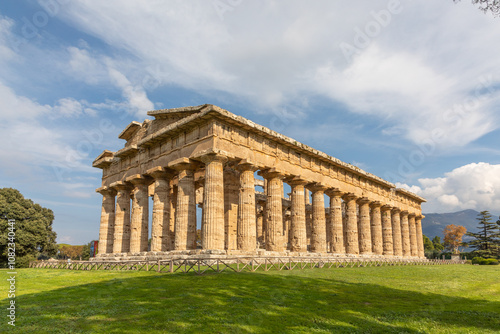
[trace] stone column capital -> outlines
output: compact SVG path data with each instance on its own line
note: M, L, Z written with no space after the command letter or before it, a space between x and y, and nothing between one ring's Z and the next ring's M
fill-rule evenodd
M217 153L210 153L201 156L197 158L205 164L212 163L210 162L217 161L223 163L223 164L227 162L228 161L228 157L224 155Z
M268 180L271 179L278 178L281 180L285 178L285 173L282 171L275 168L267 168L269 169L264 169L259 171L258 174L259 175Z
M341 197L345 194L337 188L328 188L324 193L330 197Z
M304 179L299 175L300 176L292 176L285 178L285 182L292 187L295 186L304 186L309 183L309 182Z
M104 186L101 187L96 189L95 191L98 193L99 193L104 196L105 195L115 196L116 194L116 190L110 187Z
M385 204L386 205L382 205L381 208L382 211L390 211L394 208L392 206Z
M375 208L382 207L382 203L378 201L374 201L370 203L370 207L372 208Z
M421 220L425 218L425 216L421 214L417 215L415 215L417 216L414 218L419 219Z
M243 160L242 160L237 164L235 168L239 171L241 172L246 171L250 171L254 172L258 170L260 168L252 162L246 159L245 159Z
M406 210L401 210L400 214L403 216L408 216L409 214L410 213Z
M371 202L367 197L363 197L358 199L357 198L357 203L360 205L369 204Z
M310 183L306 185L306 188L313 192L323 192L329 188L325 185L320 183Z
M401 211L402 210L396 207L393 207L391 211L392 211L393 214L400 213Z
M145 174L155 179L167 179L172 177L174 173L173 169L166 168L159 166L158 166L147 170Z
M149 181L149 177L141 175L142 174L135 174L126 178L125 181L130 183L134 185L134 186L147 184L150 180Z
M416 214L414 213L409 213L408 216L410 218L415 218L416 216Z
M188 170L193 171L199 167L199 163L196 162L188 158L184 157L172 161L167 164L168 169L169 168L174 169L179 172Z
M131 187L129 183L122 181L119 181L111 183L109 187L110 187L117 191L122 191L131 190Z
M342 196L342 197L344 201L348 201L357 199L358 198L355 194L351 193L347 193Z

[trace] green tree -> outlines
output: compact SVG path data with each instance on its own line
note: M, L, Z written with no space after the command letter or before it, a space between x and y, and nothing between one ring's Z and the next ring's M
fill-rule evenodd
M498 0L471 0L471 1L474 5L478 5L478 8L485 13L490 12L495 16L500 16L500 1ZM459 0L452 0L455 2L461 1Z
M15 243L16 262L15 267L24 267L28 266L30 260L34 260L38 258L48 258L57 254L56 234L52 229L52 225L54 218L52 210L43 207L29 199L25 199L18 190L10 188L0 188L0 267L7 267L8 261L9 243ZM9 239L9 219L15 220L14 226L15 238Z
M477 218L478 222L478 229L479 231L475 233L471 232L467 232L467 234L465 234L474 238L472 241L468 242L468 246L474 249L476 254L485 257L495 257L500 256L499 252L500 244L500 237L499 224L491 221L492 217L488 211L483 211L479 213Z
M444 246L441 242L441 240L439 236L435 236L432 240L433 245L435 250L440 251L444 250Z
M426 251L432 251L434 250L434 246L431 240L425 235L423 235L423 239L424 249Z

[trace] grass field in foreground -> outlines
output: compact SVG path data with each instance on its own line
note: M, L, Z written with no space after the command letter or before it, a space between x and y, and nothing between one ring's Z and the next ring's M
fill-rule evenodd
M16 287L16 328L8 327L5 306L8 299L3 299L0 332L37 333L291 333L500 333L500 266L449 265L445 266L421 266L312 269L247 273L212 273L204 275L122 271L74 271L50 269L18 269ZM2 296L7 296L6 271L0 271L2 278L0 289Z

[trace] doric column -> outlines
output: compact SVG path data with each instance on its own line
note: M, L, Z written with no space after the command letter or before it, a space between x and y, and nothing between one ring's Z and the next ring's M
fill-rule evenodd
M170 199L170 222L169 227L170 241L170 245L169 250L174 250L175 248L175 230L176 212L177 200L178 186L173 184L172 180L170 183L171 184Z
M381 206L381 202L373 202L370 204L371 210L371 230L372 246L372 250L373 254L379 255L383 255L383 236L382 227Z
M401 227L402 243L403 257L407 257L411 256L410 241L410 236L408 218L408 211L402 211L401 214Z
M343 196L343 198L346 203L346 238L345 243L346 249L346 253L351 254L359 254L358 228L357 223L357 205L356 200L357 198L354 194L350 193Z
M393 243L392 222L391 213L392 207L388 205L384 205L381 207L382 223L382 228L383 250L383 255L390 256L394 255Z
M392 214L392 223L393 245L393 251L395 256L403 256L402 245L401 222L400 215L401 210L398 208L393 208L391 212Z
M273 169L269 170L259 172L267 181L267 200L266 215L267 213L266 222L266 250L271 251L283 251L283 227L282 204L282 184L283 174Z
M372 252L371 234L370 221L370 209L369 205L370 201L366 198L360 198L357 202L359 205L360 218L358 222L358 229L359 251L360 254L371 254Z
M154 178L154 187L153 204L152 221L151 244L151 251L156 252L163 251L167 251L171 249L170 218L170 200L170 180L173 175L172 171L168 171L161 167L155 167L147 171L146 174Z
M237 249L245 251L255 251L257 243L256 211L255 190L255 181L254 174L257 169L257 167L247 161L241 161L236 168L240 171L240 187L238 211L237 232Z
M119 181L111 184L110 186L117 191L115 217L115 223L113 245L113 253L128 253L130 250L130 194L131 188L125 182Z
M215 154L209 154L200 158L205 164L205 179L203 199L203 210L201 230L201 241L203 249L220 250L224 250L224 185L223 174L224 164L228 159L223 156Z
M312 211L313 218L312 225L311 242L311 246L310 248L311 252L319 253L323 253L327 252L326 233L326 219L325 215L324 192L327 188L327 187L319 184L315 184L307 187L312 191L312 205L313 213Z
M330 198L330 224L328 224L330 231L326 231L330 236L330 247L329 252L339 254L344 254L345 252L343 232L342 209L342 198L343 193L337 189L330 189L325 192Z
M307 182L299 177L296 177L287 182L291 187L291 231L290 229L291 250L295 252L307 252L307 246L306 223L305 210L304 187Z
M196 205L195 190L194 173L195 165L187 158L181 158L169 163L168 167L178 171L178 186L175 225L175 231L174 250L183 250L196 249Z
M135 186L132 191L133 196L132 201L131 231L130 238L130 253L148 252L148 227L149 205L148 186L147 181L144 176L137 174L126 178L126 181L131 183Z
M259 247L260 249L265 243L266 225L265 221L266 211L266 201L264 200L259 199L258 201L257 199L258 208L261 208L260 209L257 213L257 219L256 217L257 223L256 230L257 230L256 234Z
M102 206L100 224L99 237L98 254L114 253L113 252L114 226L115 226L115 200L116 192L114 189L107 187L101 187L95 190L103 196L102 202Z
M411 256L413 257L417 257L418 255L417 235L416 228L415 216L417 216L413 213L409 214L408 218L410 237L410 244Z
M415 217L416 231L417 243L418 253L418 257L421 258L425 258L424 246L423 242L422 223L421 224L422 219L426 216L420 215L419 215Z

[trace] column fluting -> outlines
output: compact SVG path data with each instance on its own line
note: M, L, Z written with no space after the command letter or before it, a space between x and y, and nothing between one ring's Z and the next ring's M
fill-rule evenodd
M410 244L411 256L413 257L417 257L418 255L417 235L416 228L416 224L415 219L416 215L412 213L413 214L409 214L408 218L410 237Z
M359 254L371 254L372 252L371 234L370 221L370 209L369 205L370 201L366 198L362 198L357 201L359 205L359 210L360 216L358 222L358 228L359 250Z
M371 230L372 246L372 250L373 254L379 255L383 255L383 234L382 227L381 206L381 202L373 202L370 204L371 210Z
M330 220L329 229L331 230L326 232L330 235L330 247L329 252L337 254L345 254L344 237L343 227L342 212L342 197L343 193L337 189L330 189L325 192L330 198Z
M393 243L392 220L391 213L392 207L388 205L384 205L381 207L382 223L382 229L383 251L383 255L390 256L394 255Z
M224 182L223 175L224 163L228 160L224 156L213 154L202 156L201 160L205 163L205 180L203 200L203 210L201 232L201 241L203 249L220 250L224 250L225 239L224 228Z
M287 182L291 187L291 231L290 229L291 250L295 252L307 252L307 240L306 227L304 187L307 182L304 180L299 178L295 178Z
M131 189L129 185L121 181L113 183L109 186L117 191L116 199L115 222L113 245L113 253L128 253L130 250L130 193Z
M398 208L393 208L391 212L392 214L392 224L393 244L393 248L394 256L403 256L402 243L401 223L401 219L400 213L402 211Z
M149 207L148 184L144 176L137 174L138 175L133 175L127 178L126 181L131 183L135 186L132 191L133 196L132 201L131 231L130 238L130 253L148 252L148 227Z
M100 224L99 237L98 254L113 253L113 249L115 218L115 202L116 192L114 189L107 187L102 187L95 190L103 196L102 202L102 206Z
M350 193L343 196L343 198L346 203L347 208L346 209L346 236L345 245L347 254L359 254L358 228L357 223L357 205L356 200L357 198L354 194Z
M408 218L408 211L402 211L401 214L401 229L402 241L402 245L403 257L407 257L411 256L410 239L410 234Z
M312 213L313 219L312 223L311 244L310 251L317 253L323 253L327 252L326 233L326 219L325 214L324 191L328 188L322 185L315 184L308 187L312 192Z
M258 168L249 162L245 161L238 164L237 168L240 172L240 187L238 211L237 232L237 249L244 251L255 251L257 244L256 208L255 193L255 179L254 174L257 169Z
M266 187L267 192L266 221L266 239L265 237L266 250L271 251L284 251L283 242L283 227L282 204L282 199L283 195L282 190L282 184L283 174L279 172L271 170L261 171L260 174L267 180Z

